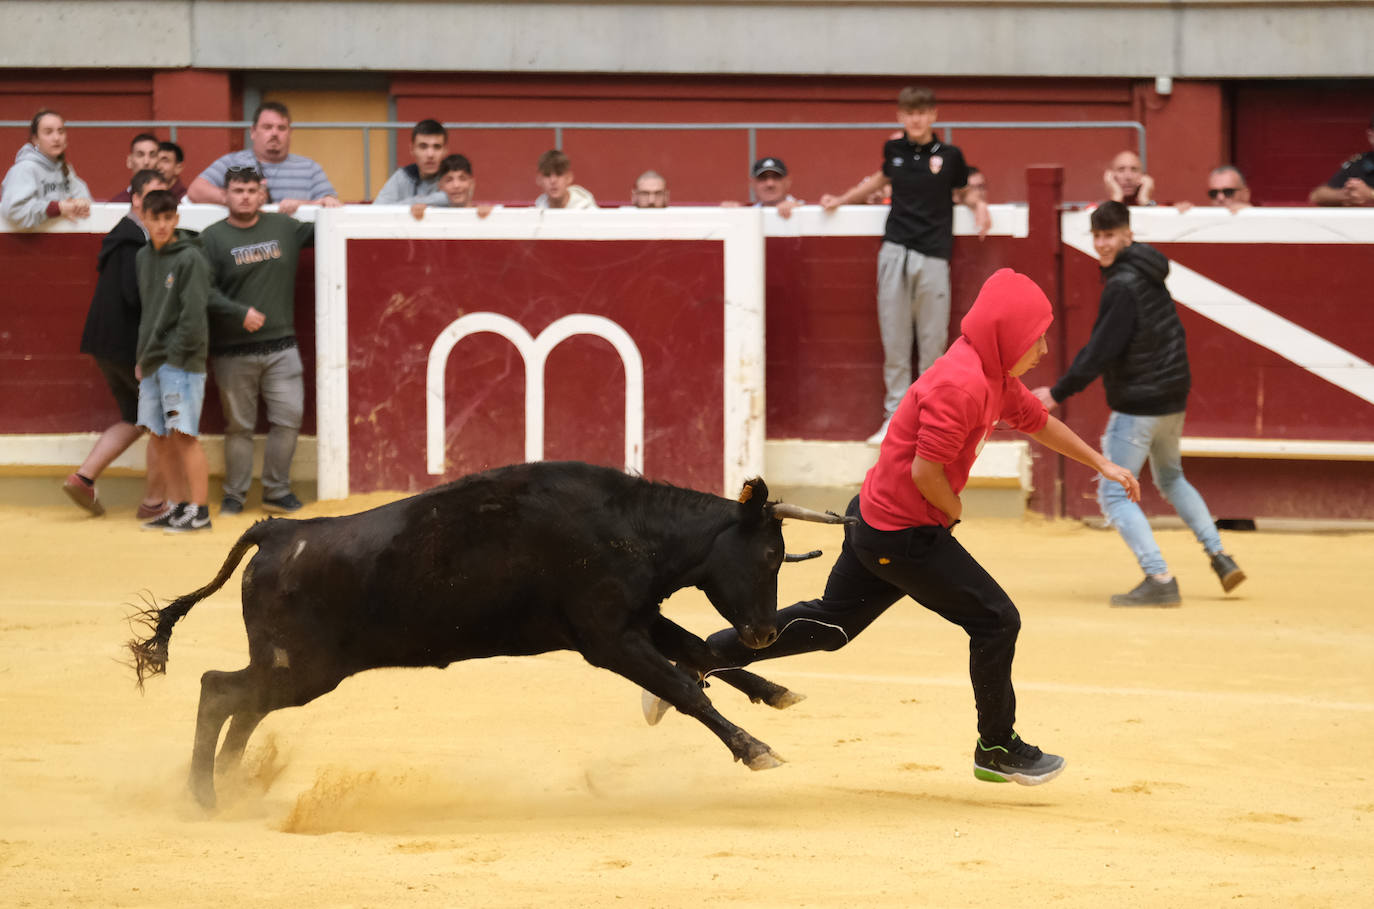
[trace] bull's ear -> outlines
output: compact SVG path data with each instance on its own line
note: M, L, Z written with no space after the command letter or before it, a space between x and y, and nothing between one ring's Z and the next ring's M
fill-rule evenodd
M740 493L739 498L742 523L752 524L762 520L767 509L768 491L766 483L760 478L756 477L745 481Z

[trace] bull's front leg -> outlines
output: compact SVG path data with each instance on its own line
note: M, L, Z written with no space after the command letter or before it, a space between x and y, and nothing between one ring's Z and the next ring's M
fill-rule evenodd
M742 692L754 703L763 703L776 709L785 709L805 699L805 695L791 690L754 673L738 668L722 667L717 656L702 639L659 614L652 628L653 645L667 657L689 672L694 672L698 678L713 676Z
M694 717L719 737L736 757L752 770L770 769L785 762L769 746L727 720L716 710L700 687L696 678L675 666L655 648L646 635L632 631L623 634L604 647L588 647L584 652L585 658L593 665L614 671L666 701L682 713Z

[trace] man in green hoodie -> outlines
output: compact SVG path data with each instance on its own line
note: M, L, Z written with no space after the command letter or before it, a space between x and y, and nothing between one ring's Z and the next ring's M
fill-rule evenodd
M281 214L260 211L265 199L261 176L251 168L230 168L225 175L229 218L210 225L200 237L211 268L213 285L210 300L210 349L225 418L225 477L221 513L241 513L252 478L254 442L259 397L264 401L269 424L262 469L262 508L276 513L294 512L303 506L290 487L290 470L304 410L303 370L294 332L296 270L301 249L314 244L314 225Z
M176 533L212 529L208 508L208 466L198 435L206 374L209 267L189 232L178 231L177 198L165 190L153 190L144 196L143 215L150 242L136 254L141 309L135 371L139 382L138 425L165 439L163 450L168 502L178 502L160 516L144 524L144 528Z

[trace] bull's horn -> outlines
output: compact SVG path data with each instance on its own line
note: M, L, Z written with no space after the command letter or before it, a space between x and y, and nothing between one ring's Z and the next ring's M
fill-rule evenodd
M823 554L822 550L813 550L805 553L786 553L784 557L783 561L788 563L804 561L819 557Z
M857 518L838 515L832 511L820 512L787 503L777 503L772 506L773 514L779 518L789 518L807 521L831 524L852 524L857 523Z

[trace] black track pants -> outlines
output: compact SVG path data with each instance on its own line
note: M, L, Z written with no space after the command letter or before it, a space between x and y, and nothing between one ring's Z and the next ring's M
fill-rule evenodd
M1009 741L1015 720L1015 696L1010 674L1020 625L1019 613L1009 597L945 527L924 526L898 531L880 531L861 522L847 528L841 553L830 574L823 598L790 605L778 613L779 638L766 649L752 650L742 644L732 628L712 634L707 642L720 659L720 668L745 666L753 662L817 650L836 650L848 643L905 594L945 619L963 628L970 637L969 670L977 708L979 736L989 744ZM858 499L856 495L846 513L858 516Z

